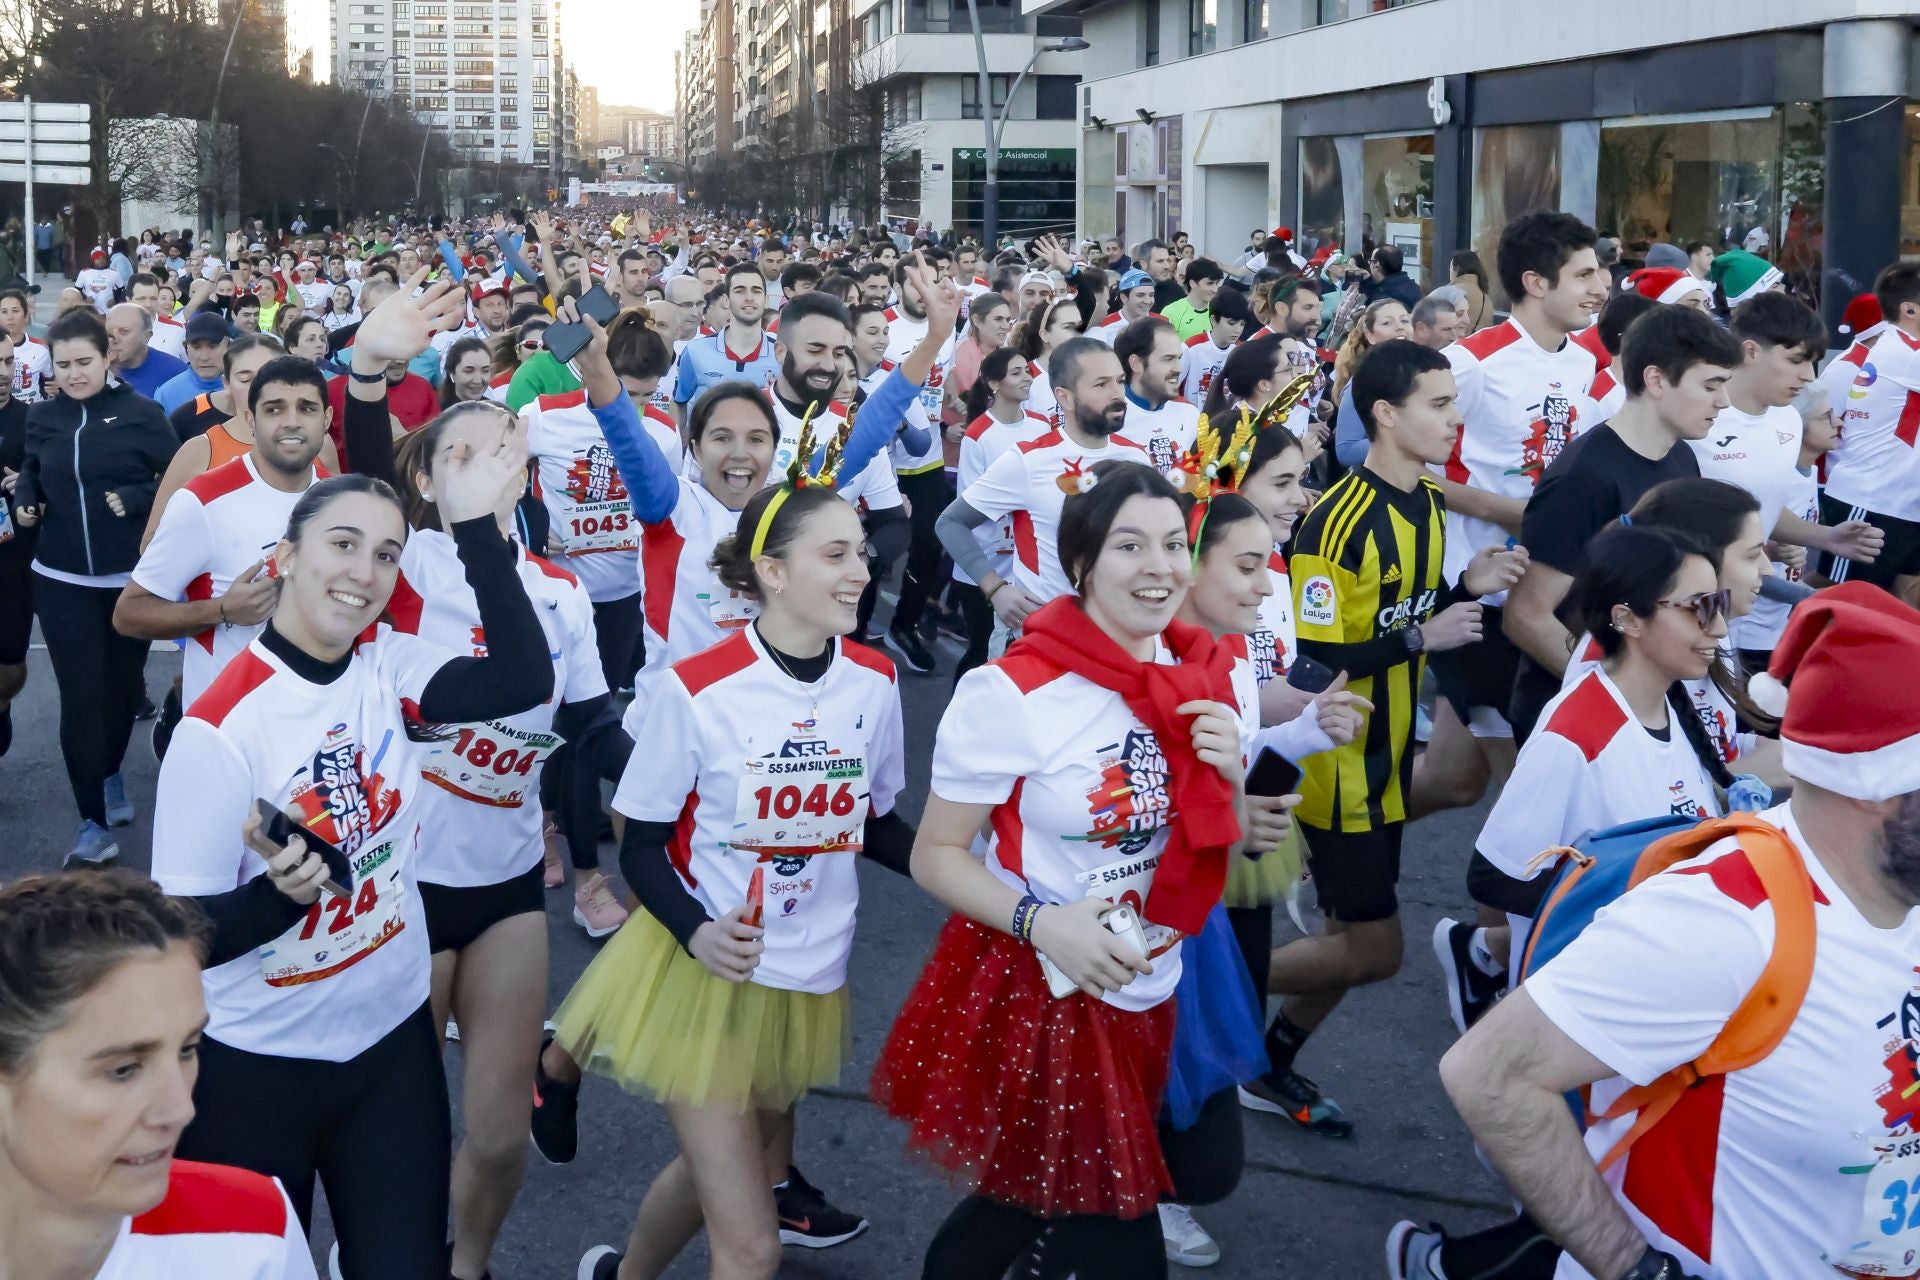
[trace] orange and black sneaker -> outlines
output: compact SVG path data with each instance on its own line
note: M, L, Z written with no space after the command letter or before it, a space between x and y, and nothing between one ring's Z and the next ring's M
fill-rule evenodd
M853 1239L869 1228L868 1220L835 1207L826 1200L823 1193L804 1178L797 1169L789 1166L787 1181L775 1188L781 1243L815 1249L831 1247Z
M1330 1138L1352 1138L1355 1126L1336 1102L1326 1097L1314 1083L1290 1068L1275 1068L1239 1088L1239 1098L1243 1107L1249 1110L1283 1116L1299 1129Z
M536 1149L545 1160L554 1165L566 1165L576 1157L578 1140L577 1119L579 1084L567 1084L551 1079L536 1063L536 1075L530 1125L531 1138ZM542 1051L553 1041L550 1031L543 1040Z

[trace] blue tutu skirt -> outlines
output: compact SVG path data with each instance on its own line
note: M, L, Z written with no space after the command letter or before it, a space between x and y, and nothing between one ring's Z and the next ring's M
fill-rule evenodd
M1270 1069L1263 1038L1263 1013L1232 933L1225 907L1216 903L1199 935L1184 940L1181 949L1182 974L1176 989L1176 1024L1163 1112L1174 1130L1187 1130L1197 1121L1203 1104L1214 1094L1252 1079Z

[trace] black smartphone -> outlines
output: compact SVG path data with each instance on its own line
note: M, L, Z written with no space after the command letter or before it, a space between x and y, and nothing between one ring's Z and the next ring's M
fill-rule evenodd
M564 364L574 359L591 342L591 334L581 322L559 322L549 325L544 335L545 350L555 359Z
M579 314L590 317L604 327L612 321L619 311L619 305L601 284L596 283L577 300L576 307Z
M1305 656L1296 656L1286 678L1290 686L1303 692L1316 695L1325 691L1332 685L1337 674L1324 664Z
M1245 789L1249 795L1280 796L1296 793L1301 777L1301 771L1298 766L1272 750L1264 750L1254 763L1246 778Z
M309 850L319 853L328 868L328 878L322 886L337 898L344 899L351 897L353 875L350 861L345 853L297 822L277 806L265 799L257 799L257 809L265 839L278 846L285 846L297 835Z

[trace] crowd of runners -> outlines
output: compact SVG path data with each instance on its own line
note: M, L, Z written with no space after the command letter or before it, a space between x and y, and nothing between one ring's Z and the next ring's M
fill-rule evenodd
M1349 990L1394 979L1407 961L1396 884L1421 817L1490 802L1472 849L1420 848L1458 868L1457 910L1429 939L1460 1040L1434 1067L1515 1213L1477 1233L1406 1220L1382 1243L1391 1280L1920 1277L1920 571L1920 263L1889 264L1834 333L1764 257L1740 248L1620 244L1563 212L1524 215L1426 289L1391 245L1307 246L1279 227L1212 257L1188 240L974 243L669 207L505 212L466 222L243 229L221 242L157 232L99 247L42 328L24 288L0 292L0 749L57 729L14 716L37 623L77 834L0 894L0 1278L311 1277L314 1193L324 1190L335 1243L316 1269L349 1280L483 1280L535 1151L571 1162L586 1074L660 1102L679 1154L647 1178L626 1236L564 1263L579 1280L656 1278L703 1231L715 1278L772 1277L786 1247L832 1248L868 1229L795 1166L803 1099L847 1077L848 979L863 854L951 911L871 1070L870 1095L965 1196L933 1234L921 1274L935 1280L1164 1277L1170 1263L1268 1276L1275 1260L1222 1254L1204 1219L1239 1184L1248 1124L1345 1140L1366 1120L1313 1083ZM571 892L573 925L604 944L558 1007L548 1008L548 894ZM938 721L903 717L901 681L940 681ZM128 751L161 758L154 795L127 786ZM927 793L906 792L909 744L931 748ZM180 676L149 688L148 656L173 645ZM152 849L122 838L145 808Z

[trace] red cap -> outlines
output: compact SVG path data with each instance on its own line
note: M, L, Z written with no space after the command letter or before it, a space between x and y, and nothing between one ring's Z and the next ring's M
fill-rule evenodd
M489 279L484 279L473 289L472 298L475 302L491 296L505 296L509 292L504 281Z
M1274 228L1272 234L1277 237L1290 242L1294 237L1293 230L1288 227L1282 226Z

